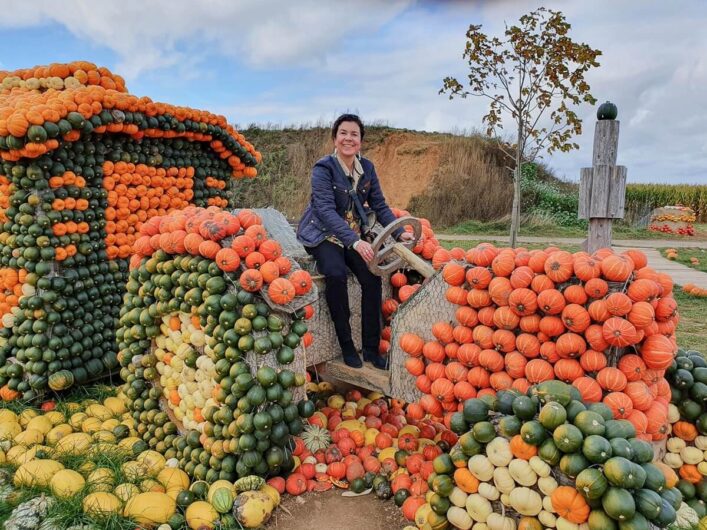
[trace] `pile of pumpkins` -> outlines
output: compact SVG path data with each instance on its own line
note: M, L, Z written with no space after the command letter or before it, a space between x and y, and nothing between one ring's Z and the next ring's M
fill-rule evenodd
M544 250L501 249L484 242L467 252L463 260L451 259L442 268L442 275L449 286L446 295L448 301L458 306L454 321L434 323L429 338L406 332L400 336L399 345L408 355L404 364L422 395L420 402L426 412L449 421L465 400L511 389L525 393L531 385L551 380L559 380L573 384L585 402L601 402L608 406L617 419L626 419L634 425L639 438L650 440L664 439L668 430L667 414L671 391L664 375L676 353L675 328L679 318L670 277L647 266L646 256L641 251L631 250L619 254L604 248L591 255L584 252L571 253L551 247Z
M254 177L260 154L222 117L202 111L159 103L129 94L121 77L87 61L0 72L0 287L0 400L33 399L49 390L65 390L117 369L115 331L128 270L128 262L141 225L148 219L191 204L224 207L235 178Z
M397 505L402 507L407 498L427 490L426 470L431 471L432 459L450 449L459 437L431 418L417 418L406 410L407 406L402 402L388 398L377 392L371 392L364 396L357 390L351 390L345 396L334 392L329 383L310 383L309 387L318 389L311 397L317 404L317 410L310 418L303 434L295 438L295 467L284 483L286 491L293 496L313 491L324 491L335 487L347 489L358 495L370 488L377 498L385 500L393 497Z
M125 406L127 398L121 394L103 401L63 402L60 409L41 412L28 407L18 414L8 409L0 410L0 463L13 467L12 487L47 493L57 499L56 511L49 510L44 528L59 528L51 522L52 516L61 517L62 502L71 504L80 499L85 521L98 524L109 518L122 517L133 521L144 528L174 529L257 528L266 522L280 501L279 492L259 477L249 476L234 482L221 480L209 484L203 481L194 481L179 467L176 458L168 459L148 446L138 435L132 415Z
M593 530L665 528L677 522L681 529L689 519L695 525L699 518L693 509L684 503L680 489L676 488L678 478L671 468L661 463L652 463L654 457L652 444L637 438L633 424L623 419L615 419L610 409L602 403L583 403L576 389L559 381L548 381L532 387L526 396L514 391L500 391L496 397L486 396L465 401L456 431L464 433L449 453L438 456L433 462L435 472L428 478L431 494L421 502L414 518L419 527L443 528L447 523L461 530L484 526L492 530L556 528L560 529L587 528Z
M265 477L282 474L294 468L292 436L303 432L304 420L314 413L314 404L306 399L303 387L305 380L301 357L295 355L308 336L306 321L313 313L310 306L285 313L277 305L286 290L287 303L309 293L311 278L304 270L294 270L277 242L269 238L258 217L250 210L241 210L237 216L214 208L203 209L191 207L162 218L156 217L142 225L140 240L146 238L151 252L138 243L130 272L116 336L128 405L139 433L148 446L169 458L176 458L180 468L196 480L234 480L254 474ZM241 263L237 253L247 246L251 247ZM173 236L178 236L183 244L175 244ZM202 240L192 248L192 240Z
M707 362L699 352L690 350L686 351L681 349L667 374L673 394L669 414L671 425L671 434L667 441L666 452L662 459L664 463L675 471L679 477L677 485L687 503L703 518L707 513L705 504L707 497L707 414L705 410L707 383Z

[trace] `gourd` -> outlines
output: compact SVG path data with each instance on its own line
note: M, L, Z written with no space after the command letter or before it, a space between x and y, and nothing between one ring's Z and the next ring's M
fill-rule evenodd
M680 452L680 456L682 460L685 464L690 464L695 465L703 461L704 456L702 451L695 447L685 446Z
M486 522L488 518L493 512L492 506L488 499L484 498L479 494L472 494L468 496L466 504L466 510L474 521L479 522Z
M233 506L233 512L238 522L245 528L257 528L265 524L270 518L274 507L272 501L268 495L260 491L254 491L250 490L239 494Z
M55 474L64 469L63 465L57 461L51 460L36 459L25 463L20 466L15 473L13 481L15 486L20 487L44 487L48 486L51 479Z
M516 530L516 524L514 519L502 515L497 513L491 513L488 517L486 522L489 530Z
M157 525L166 523L176 510L176 501L167 494L158 492L145 492L132 497L126 504L123 513L125 517L130 518L141 524L150 525Z
M73 496L82 490L85 484L85 480L81 474L73 470L66 469L62 469L54 474L49 483L49 487L54 495L59 498L68 498Z
M449 501L455 506L465 508L467 499L469 495L463 491L459 487L455 487L449 497Z
M504 438L498 437L487 444L486 449L486 453L489 461L493 466L500 467L506 467L512 461L513 457L510 447L509 441Z
M494 466L491 462L490 459L483 455L473 455L468 462L468 468L477 479L482 482L488 482L493 478L494 470Z
M466 510L457 506L453 506L449 508L446 514L447 520L453 525L460 530L467 530L471 529L473 525L473 521L471 517Z
M106 492L96 492L88 494L83 500L82 505L84 513L99 517L105 517L111 514L118 514L123 503L114 495Z
M515 459L510 462L508 469L510 475L515 482L523 486L532 486L536 484L538 478L537 475L528 462L519 459Z
M673 437L668 439L666 446L668 452L678 454L686 447L686 443L682 438Z
M606 101L599 106L597 110L597 120L616 120L618 112L616 105L608 101Z
M530 459L529 464L532 469L538 476L542 478L550 476L551 470L550 466L539 457L535 456Z
M478 494L487 499L491 501L495 501L499 499L500 495L499 490L493 485L486 482L479 483Z
M510 504L512 508L522 515L531 516L538 515L542 509L542 500L539 494L535 491L525 487L517 487L509 495Z
M191 530L199 530L203 527L208 528L213 528L215 523L218 519L219 515L212 505L204 501L196 501L188 506L185 513L185 517L187 524Z
M541 477L538 481L538 487L543 494L547 496L551 496L553 492L558 486L557 481L553 477L549 476L547 477Z

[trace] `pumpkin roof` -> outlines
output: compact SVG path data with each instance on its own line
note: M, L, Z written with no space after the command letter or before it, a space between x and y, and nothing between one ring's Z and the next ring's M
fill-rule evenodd
M261 155L237 130L227 123L226 118L206 111L156 102L147 97L139 97L129 93L122 77L86 61L78 61L66 64L54 64L13 71L0 71L0 155L3 160L16 161L23 157L36 158L58 147L61 141L77 141L83 133L118 133L127 134L138 140L144 137L163 138L183 138L189 141L204 142L232 167L233 178L254 177L257 173L254 166L261 161Z

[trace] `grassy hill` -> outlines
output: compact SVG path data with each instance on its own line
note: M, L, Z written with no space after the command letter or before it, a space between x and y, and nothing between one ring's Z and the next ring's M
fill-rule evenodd
M412 214L428 218L437 227L450 227L468 220L485 221L507 220L512 200L512 180L508 161L495 141L481 135L465 136L372 126L367 128L362 154L374 162L387 200L393 206L409 210ZM333 151L329 128L322 127L286 128L282 129L251 127L240 131L264 154L257 179L239 182L234 193L236 204L252 207L272 206L280 210L290 219L297 220L309 199L311 166L321 157ZM583 222L576 219L578 190L576 185L558 180L542 166L526 166L523 181L523 200L524 224L538 224L584 227ZM691 205L698 210L698 220L707 221L707 186L630 185L627 191L627 224L634 224L647 217L654 207L673 202Z

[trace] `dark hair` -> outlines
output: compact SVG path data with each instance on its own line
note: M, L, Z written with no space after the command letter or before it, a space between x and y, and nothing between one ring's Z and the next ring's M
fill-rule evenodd
M352 114L347 113L339 116L333 123L331 133L332 139L335 139L338 132L339 125L344 122L352 122L357 123L360 129L361 139L363 139L365 132L363 123L359 116Z

